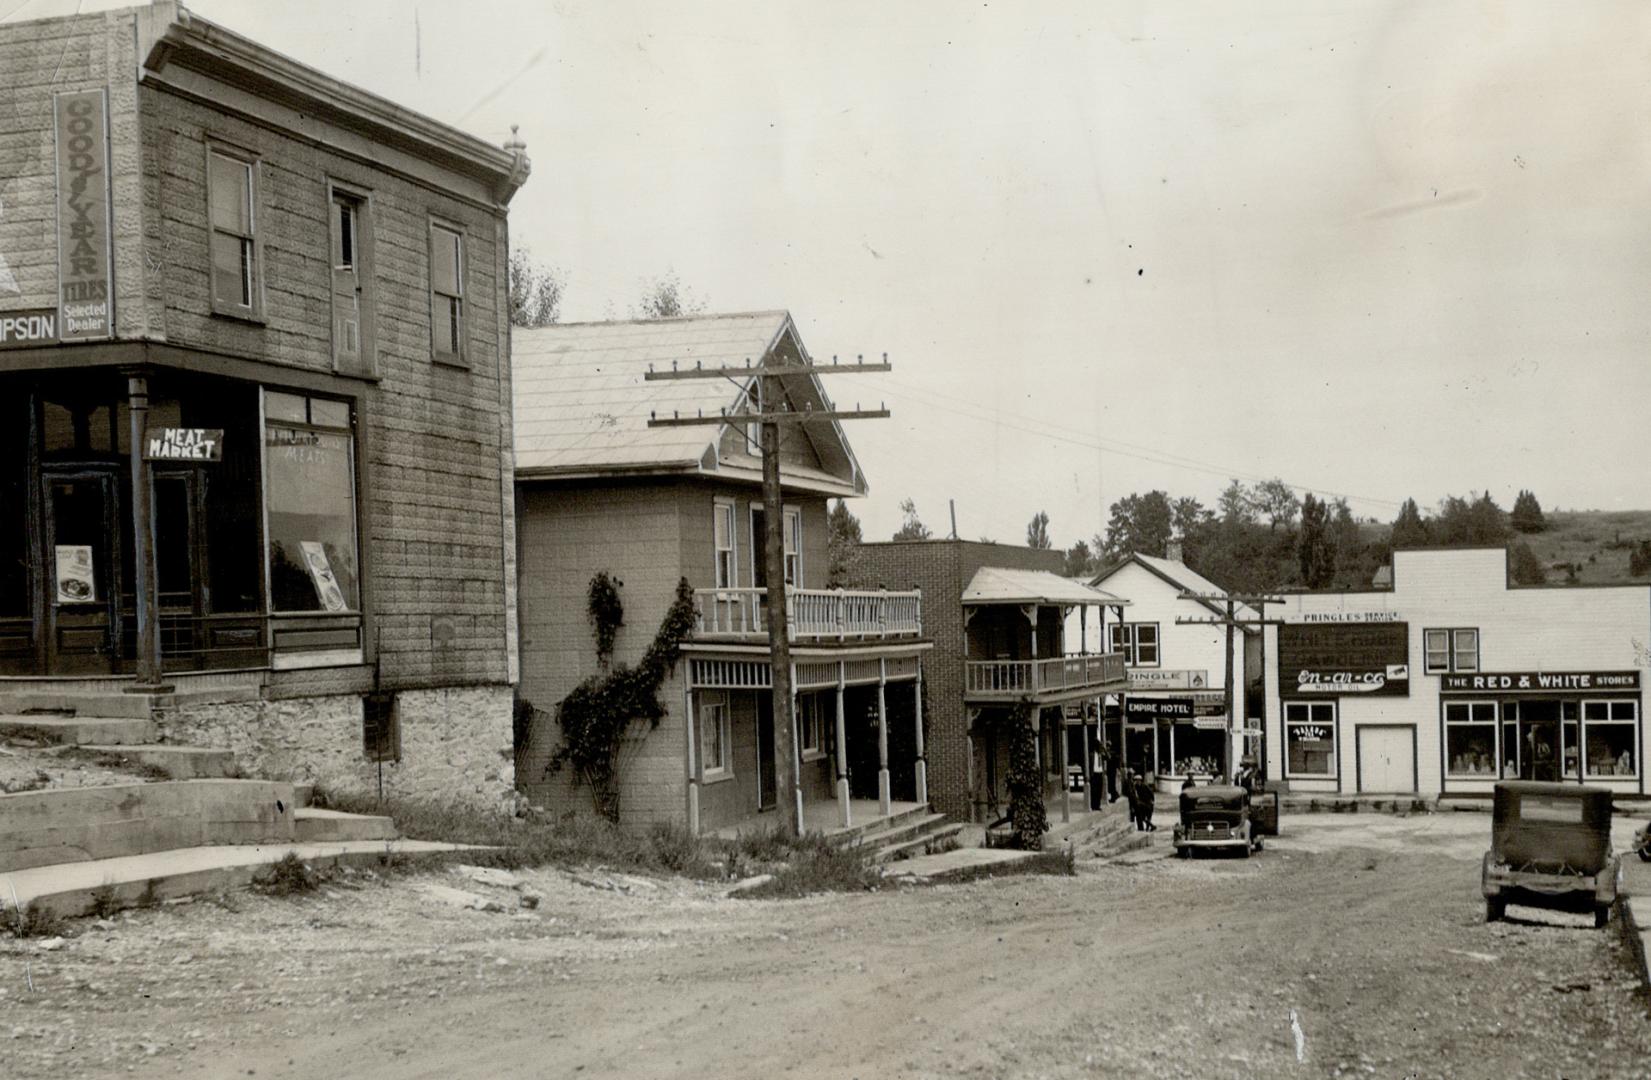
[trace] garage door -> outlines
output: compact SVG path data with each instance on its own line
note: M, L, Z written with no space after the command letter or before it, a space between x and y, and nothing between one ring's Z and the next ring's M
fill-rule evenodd
M1358 749L1359 791L1367 793L1412 793L1416 790L1415 749L1415 728L1411 726L1362 726L1357 729Z

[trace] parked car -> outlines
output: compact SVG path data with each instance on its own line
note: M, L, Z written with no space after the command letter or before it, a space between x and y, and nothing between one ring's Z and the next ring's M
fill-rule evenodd
M1501 920L1509 903L1594 913L1596 927L1606 927L1621 883L1621 861L1609 848L1612 811L1611 792L1600 788L1554 782L1510 781L1495 785L1491 845L1482 862L1482 892L1486 901L1486 921Z
M1651 861L1651 823L1647 823L1635 832L1633 839L1633 849L1642 861Z
M1252 828L1250 794L1242 787L1222 784L1185 788L1179 795L1179 820L1173 832L1173 844L1178 855L1185 857L1198 849L1238 850L1246 857L1262 848L1261 835Z

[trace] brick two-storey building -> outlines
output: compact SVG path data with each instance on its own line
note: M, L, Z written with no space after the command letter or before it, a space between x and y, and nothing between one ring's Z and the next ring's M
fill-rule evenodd
M389 790L489 800L509 794L513 603L506 206L528 172L522 148L493 146L299 64L175 5L167 4L0 26L0 508L0 690L56 688L66 694L143 690L168 737L234 748L248 770L348 786L383 781Z

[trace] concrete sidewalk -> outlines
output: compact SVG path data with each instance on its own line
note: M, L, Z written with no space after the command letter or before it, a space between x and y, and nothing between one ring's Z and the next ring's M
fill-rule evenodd
M96 892L108 890L117 906L124 907L219 889L244 887L290 852L311 865L371 865L381 858L473 849L469 846L410 840L359 840L353 841L264 845L224 845L187 848L24 869L0 874L0 910L26 909L33 904L64 918L87 914Z

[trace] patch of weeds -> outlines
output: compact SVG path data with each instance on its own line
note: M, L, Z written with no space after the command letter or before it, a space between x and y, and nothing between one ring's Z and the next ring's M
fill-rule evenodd
M679 874L703 880L715 880L722 876L712 859L709 844L678 826L659 825L633 832L587 814L555 815L544 813L515 817L432 800L388 799L381 803L371 796L317 791L315 803L342 812L390 815L401 835L427 841L484 846L492 850L466 850L421 857L422 866L457 862L515 870L523 867L601 865L623 872L649 872ZM405 856L389 851L379 859L382 869L394 869Z
M766 829L742 831L733 842L733 852L745 860L758 863L778 863L788 858L793 849L792 839L782 826L774 826Z
M89 899L87 914L96 918L107 919L122 908L117 891L111 882L105 882L92 890Z
M116 751L102 750L91 750L78 746L66 748L57 755L59 760L135 775L150 783L171 780L171 776L164 768L129 757Z
M58 915L48 908L35 904L30 904L19 910L13 906L0 913L0 928L18 938L29 938L58 936L62 929L62 921Z
M778 868L769 882L734 894L743 899L767 899L799 897L818 893L875 891L884 882L880 870L870 862L864 853L851 848L838 848L821 839L810 842L809 836L795 842L788 861Z
M20 779L8 783L0 781L0 794L20 794L45 789L52 783L52 777L44 771L37 769L34 776Z
M318 890L324 879L323 875L299 858L295 852L288 852L282 859L270 865L266 871L254 878L254 887L266 895L280 897L308 894Z

